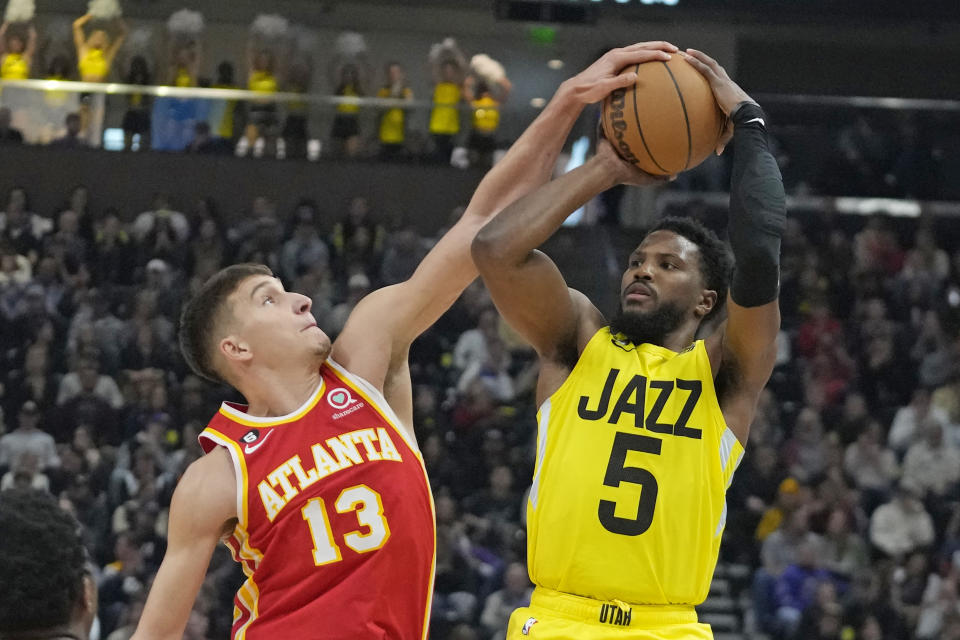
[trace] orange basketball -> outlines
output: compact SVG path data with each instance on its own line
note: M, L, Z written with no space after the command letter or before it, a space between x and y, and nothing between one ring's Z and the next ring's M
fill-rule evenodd
M638 77L635 86L615 91L604 100L602 120L605 135L621 156L649 174L658 175L674 175L698 165L714 152L724 127L725 119L705 78L679 54L673 54L668 62L654 61L628 67L621 73L635 71Z

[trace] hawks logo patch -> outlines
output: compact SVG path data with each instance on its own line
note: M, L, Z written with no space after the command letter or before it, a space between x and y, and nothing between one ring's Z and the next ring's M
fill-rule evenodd
M350 405L358 402L352 396L348 389L340 387L332 390L327 394L326 398L329 405L338 410L344 409Z

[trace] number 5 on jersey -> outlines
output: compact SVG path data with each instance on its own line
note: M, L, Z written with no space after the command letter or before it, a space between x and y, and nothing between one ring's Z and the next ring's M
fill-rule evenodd
M384 517L382 502L379 494L365 485L358 485L343 490L334 503L335 512L342 514L356 511L356 518L361 527L366 527L367 532L355 531L347 533L343 536L343 543L359 554L380 549L390 536L390 531L387 521ZM342 554L334 538L325 504L322 498L311 498L301 510L303 518L308 524L314 544L313 557L315 565L319 566L342 560Z
M612 487L619 487L622 482L640 485L641 489L636 518L623 518L615 515L616 503L608 500L600 500L598 508L598 517L604 528L613 533L632 536L640 535L650 527L654 514L658 491L657 480L650 471L642 468L625 466L627 453L631 451L660 455L662 440L639 434L617 432L614 441L603 484Z

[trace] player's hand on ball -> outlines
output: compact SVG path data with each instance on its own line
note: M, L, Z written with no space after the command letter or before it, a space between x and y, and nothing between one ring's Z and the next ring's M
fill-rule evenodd
M584 104L589 104L600 101L613 91L634 84L638 78L635 73L619 73L626 67L652 61L665 61L670 59L670 54L679 52L676 46L664 41L655 41L634 44L627 47L613 49L605 54L583 71L566 82L572 90L572 94L576 100Z
M647 186L666 183L676 176L655 176L647 173L621 158L607 139L602 134L598 136L597 146L596 161L603 163L604 167L616 180L618 184L627 184L637 186Z
M687 49L684 55L685 60L701 73L708 81L719 107L728 118L736 106L745 101L753 102L752 98L730 78L724 68L711 57L700 51L693 49ZM728 121L717 147L718 156L732 137L733 133L732 123Z

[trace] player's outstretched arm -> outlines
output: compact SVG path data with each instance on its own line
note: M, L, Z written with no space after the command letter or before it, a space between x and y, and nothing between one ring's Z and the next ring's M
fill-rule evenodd
M132 640L179 640L183 634L197 594L203 582L214 548L236 517L236 483L229 453L219 448L191 464L177 486L170 509L167 550L159 570L154 580L142 615Z
M724 327L708 339L708 348L718 376L721 406L727 423L742 443L746 443L760 393L771 375L776 355L776 338L780 327L779 294L779 265L780 243L786 219L785 195L780 171L768 147L764 112L744 91L729 78L722 66L702 52L688 49L686 59L706 77L714 91L719 106L731 120L733 131L734 162L731 180L728 233L734 256L734 272L727 303L727 320Z
M571 213L601 192L621 183L652 184L662 180L645 174L620 159L605 139L598 141L598 153L580 167L556 179L507 207L482 229L472 243L472 255L497 307L507 320L536 350L541 357L550 361L568 360L572 349L582 345L603 323L603 318L582 294L569 290L555 264L537 248L553 235Z
M476 234L494 214L548 180L567 136L585 105L598 101L614 90L635 82L635 74L617 75L625 66L653 60L665 60L677 48L663 41L638 44L609 52L580 74L564 82L547 106L479 185L464 215L424 259L409 281L373 293L357 306L335 346L333 356L350 370L377 385L382 384L392 361L394 370L405 362L407 349L414 339L438 319L478 274L470 254L470 245Z

